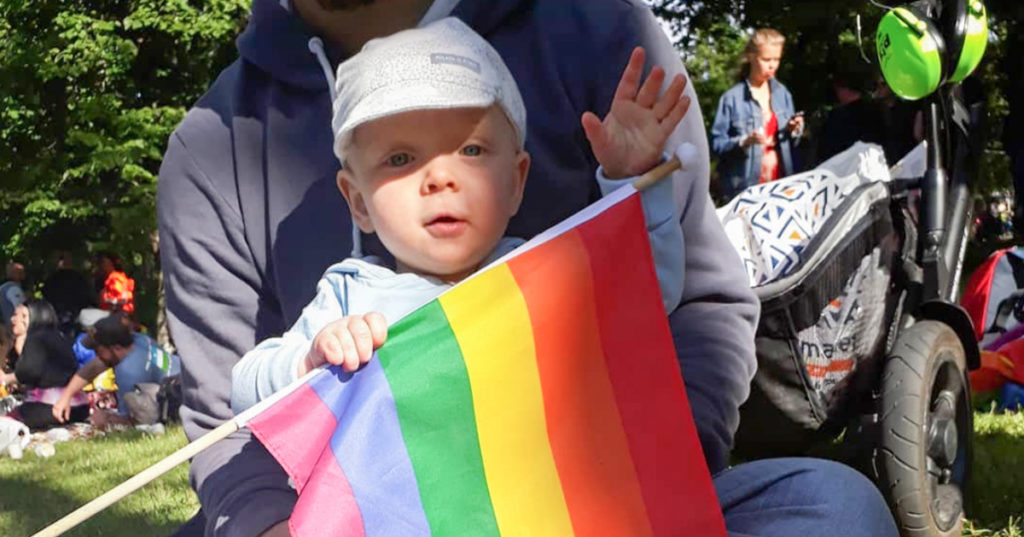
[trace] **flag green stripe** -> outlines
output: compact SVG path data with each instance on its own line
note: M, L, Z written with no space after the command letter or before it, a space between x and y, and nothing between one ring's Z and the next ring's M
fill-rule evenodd
M401 320L389 329L388 343L377 352L394 397L403 437L413 466L425 512L434 537L467 535L495 536L499 534L485 475L478 437L468 374L460 350L443 309L436 300ZM424 379L432 379L429 386Z

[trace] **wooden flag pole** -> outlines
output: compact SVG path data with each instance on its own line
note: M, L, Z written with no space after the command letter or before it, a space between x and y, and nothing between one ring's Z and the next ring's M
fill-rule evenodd
M634 180L632 184L637 191L642 191L648 188L682 167L682 165L677 158L672 158L663 163Z
M62 534L88 519L100 511L111 505L204 450L218 441L237 431L239 427L234 420L230 420L213 430L115 487L38 532L32 537L54 537Z
M298 379L291 384L232 419L226 422L132 477L36 533L31 537L56 537L87 520L99 512L120 500L216 443L242 428L252 419L295 390L324 369L317 368Z
M699 152L693 144L687 143L682 143L675 151L673 157L642 175L633 181L632 184L637 191L643 191L668 176L673 172L680 169L690 169L695 166L699 157Z

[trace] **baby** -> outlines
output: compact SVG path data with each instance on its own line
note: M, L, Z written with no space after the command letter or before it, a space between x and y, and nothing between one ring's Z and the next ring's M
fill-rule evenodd
M303 311L295 325L282 336L265 340L243 357L233 370L232 409L238 414L321 364L334 364L352 372L368 361L386 339L388 325L524 242L503 234L520 204L531 160L525 149L526 113L517 85L495 49L458 19L451 18L368 42L360 52L339 66L334 111L335 152L342 164L336 181L361 232L375 233L396 261L392 269L376 258L348 259L329 268L318 284L316 297ZM684 77L678 74L661 93L665 72L656 66L641 86L644 51L637 47L626 66L605 121L588 112L582 115L581 124L600 166L596 177L604 194L662 162L664 145L688 109ZM641 197L666 310L674 311L682 295L683 237L673 203L671 180L664 180L643 192Z

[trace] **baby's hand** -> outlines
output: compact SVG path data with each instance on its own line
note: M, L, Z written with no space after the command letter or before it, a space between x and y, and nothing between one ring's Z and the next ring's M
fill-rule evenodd
M300 376L325 363L342 366L345 371L354 371L370 360L374 350L382 346L387 336L387 322L381 313L372 312L362 315L347 316L326 325L314 338L310 349L299 370Z
M644 63L645 53L643 47L637 47L633 51L613 98L611 109L603 122L593 112L585 112L580 120L595 155L608 179L618 179L638 175L648 171L659 163L666 141L684 116L690 104L690 98L682 95L687 82L682 74L676 75L664 93L659 97L659 92L665 77L665 70L656 65L640 88L640 80Z

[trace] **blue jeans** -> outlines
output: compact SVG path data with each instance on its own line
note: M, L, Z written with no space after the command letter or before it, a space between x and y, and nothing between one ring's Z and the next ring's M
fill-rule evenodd
M830 537L898 537L894 520L879 490L864 475L849 467L832 461L808 458L778 458L744 463L721 472L714 477L714 483L724 515L730 537L806 537L826 535Z

